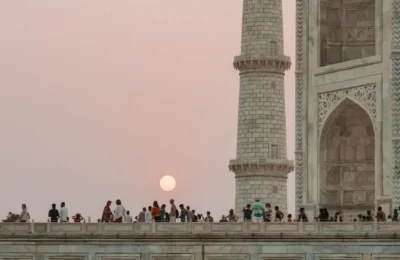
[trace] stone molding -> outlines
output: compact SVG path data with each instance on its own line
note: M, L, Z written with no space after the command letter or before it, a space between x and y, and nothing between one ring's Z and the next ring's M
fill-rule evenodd
M368 85L344 89L338 91L322 93L318 94L318 111L319 131L321 131L327 118L336 107L343 101L347 98L353 99L358 101L364 105L372 117L372 121L375 122L376 116L376 84L370 84Z
M291 65L291 61L290 57L284 55L280 55L272 56L261 54L255 54L251 55L242 55L234 57L234 62L233 64L235 69L240 71L242 73L248 72L259 71L274 73L279 73L284 74L285 71L290 69Z
M240 176L243 175L247 176L250 175L255 176L259 175L262 176L283 177L287 178L287 174L293 171L294 169L293 161L288 160L276 159L260 159L250 160L237 159L235 160L231 160L229 166L229 170Z
M304 103L303 97L304 83L304 63L303 65L304 57L304 53L303 42L305 34L304 31L304 0L296 0L296 77L295 86L296 93L295 101L296 105L295 114L295 168L295 202L296 212L298 212L301 204L303 204L303 185L304 180L303 173L303 131L304 133L303 125L304 111L303 107Z
M310 234L317 238L331 235L352 236L360 235L365 237L365 233L373 235L391 235L400 233L400 223L396 222L304 222L257 223L251 222L217 223L203 223L199 222L181 223L156 223L151 223L45 223L0 223L0 240L15 239L19 237L25 241L30 238L51 239L59 238L66 239L70 238L79 239L107 239L116 237L120 238L125 237L134 237L138 239L149 239L150 237L175 239L177 237L199 239L200 236L215 238L229 235L242 239L248 236L260 235L269 237L285 235L302 236L310 237ZM80 230L74 227L80 225ZM86 255L80 255L83 259ZM49 259L53 257L49 254Z
M392 136L393 172L393 207L397 209L400 205L400 0L393 0L392 12L392 92Z

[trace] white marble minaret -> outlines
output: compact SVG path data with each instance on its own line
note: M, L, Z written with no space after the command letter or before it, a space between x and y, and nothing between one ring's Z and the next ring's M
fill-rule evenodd
M283 47L282 0L243 0L243 9L241 55L234 58L234 68L240 71L240 90L237 141L237 150L236 159L230 161L229 167L231 171L235 173L236 183L236 195L235 202L236 212L240 212L247 203L252 203L257 197L264 203L269 202L273 206L279 206L286 214L287 206L287 174L293 170L293 162L287 160L284 82L285 71L289 69L291 64L290 57L283 55Z

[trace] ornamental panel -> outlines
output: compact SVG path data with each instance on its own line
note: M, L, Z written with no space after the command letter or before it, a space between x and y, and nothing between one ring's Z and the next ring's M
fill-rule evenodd
M368 85L345 89L333 92L322 93L318 95L318 102L319 124L319 130L321 131L324 121L326 120L326 116L330 114L341 102L347 98L351 98L356 100L363 104L368 110L373 119L376 119L376 84L372 84Z

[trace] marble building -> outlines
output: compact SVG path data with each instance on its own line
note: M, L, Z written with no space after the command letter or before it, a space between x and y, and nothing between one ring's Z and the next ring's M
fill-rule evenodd
M368 210L376 211L377 206L382 206L386 213L400 206L400 148L399 144L400 130L400 83L399 78L400 68L399 57L400 41L399 0L297 0L296 97L296 207L304 206L309 216L314 217L320 208L325 207L346 214L364 213Z

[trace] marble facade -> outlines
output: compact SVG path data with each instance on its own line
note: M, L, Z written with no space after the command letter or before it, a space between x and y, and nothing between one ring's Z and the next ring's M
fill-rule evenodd
M394 80L400 72L400 64L397 60L399 39L399 0L297 0L296 85L296 207L305 207L309 217L315 217L321 207L347 214L365 213L368 209L376 212L376 208L380 206L388 213L400 205L400 160L399 156L400 116L400 80Z

